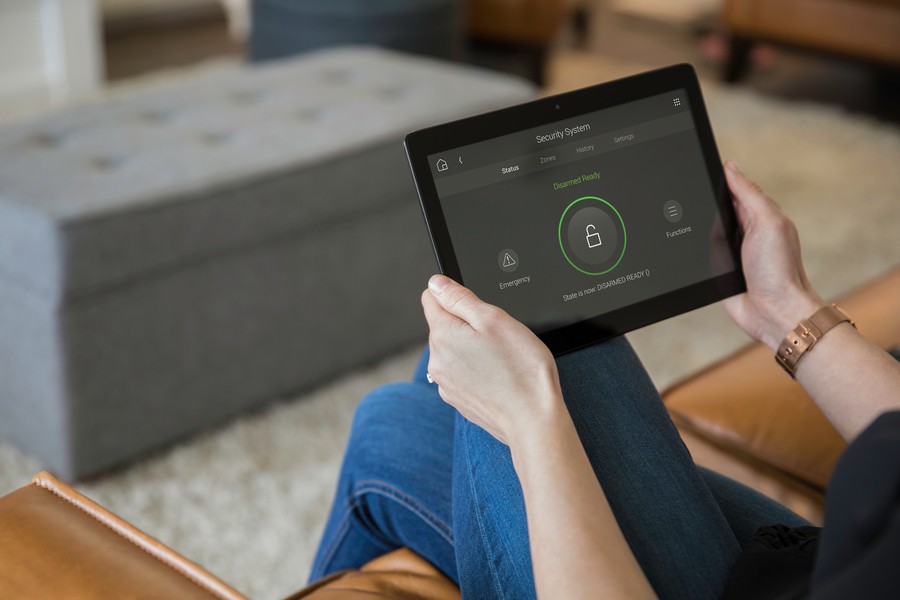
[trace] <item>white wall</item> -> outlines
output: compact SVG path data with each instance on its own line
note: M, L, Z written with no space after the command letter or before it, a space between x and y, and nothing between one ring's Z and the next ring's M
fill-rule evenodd
M68 102L97 88L103 77L99 15L94 0L0 0L0 111Z

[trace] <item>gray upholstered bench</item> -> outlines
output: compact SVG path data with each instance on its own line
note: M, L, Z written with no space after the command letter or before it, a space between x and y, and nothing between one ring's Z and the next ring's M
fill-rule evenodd
M518 80L438 62L369 49L343 49L260 67L219 68L135 89L34 121L0 129L0 436L33 453L63 477L81 476L132 458L266 401L308 386L425 337L417 296L434 266L400 144L405 132L435 122L526 100L534 90Z

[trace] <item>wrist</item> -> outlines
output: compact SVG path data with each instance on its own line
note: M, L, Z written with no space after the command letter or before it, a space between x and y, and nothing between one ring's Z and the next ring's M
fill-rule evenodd
M530 412L517 424L514 432L508 438L508 444L515 463L517 457L522 457L531 453L534 448L545 448L547 443L555 437L571 420L560 390L558 389L542 396L537 404L538 409Z
M801 320L809 318L818 310L827 304L817 293L808 290L802 289L784 295L777 304L766 311L762 341L774 351L778 348L785 336L796 327Z

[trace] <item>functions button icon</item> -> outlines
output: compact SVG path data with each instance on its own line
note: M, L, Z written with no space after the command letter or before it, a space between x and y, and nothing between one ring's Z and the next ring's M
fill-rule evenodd
M498 256L498 264L504 272L509 273L513 272L519 267L519 256L513 249L503 249Z
M670 200L663 205L663 213L665 218L671 223L677 223L683 218L683 209L681 204L674 200Z

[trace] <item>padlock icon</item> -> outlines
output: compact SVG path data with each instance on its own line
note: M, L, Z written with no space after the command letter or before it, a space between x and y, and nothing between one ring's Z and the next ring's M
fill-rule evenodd
M596 227L592 224L588 224L586 227L586 238L587 244L589 248L594 248L600 246L602 243L599 233L596 232ZM590 230L594 230L593 232Z

